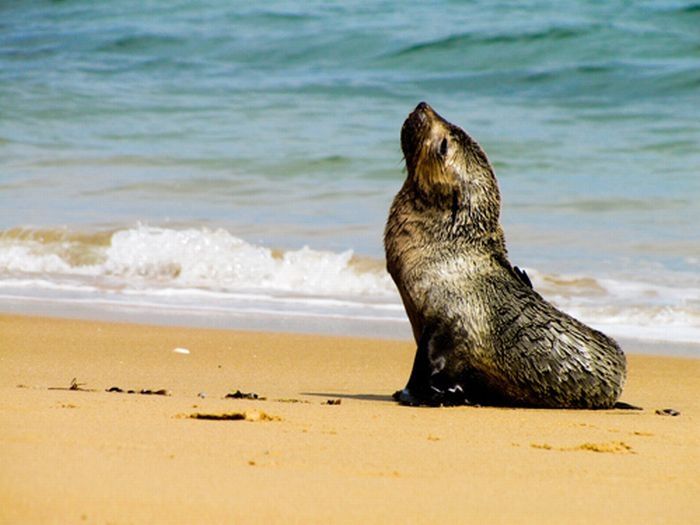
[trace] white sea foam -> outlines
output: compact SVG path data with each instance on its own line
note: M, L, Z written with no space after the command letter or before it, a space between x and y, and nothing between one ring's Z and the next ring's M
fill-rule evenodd
M177 230L140 225L134 228L114 232L109 245L104 247L80 246L81 240L60 240L46 243L32 236L0 238L0 275L16 274L61 277L89 276L116 279L140 287L166 285L182 289L201 288L216 290L268 290L299 293L303 295L353 295L388 296L394 293L393 286L387 275L379 270L357 270L351 250L338 253L314 250L307 247L277 254L268 248L248 243L224 230L194 229ZM89 248L98 260L95 264L72 263L70 259L79 250Z
M0 245L0 272L44 273L72 273L76 271L59 256L55 253L43 254L32 249L34 243L30 242L25 245Z
M192 315L248 315L329 320L347 319L357 323L407 323L400 299L381 261L359 261L351 251L336 253L305 248L282 252L249 243L222 229L170 229L141 225L116 231L110 237L51 233L21 232L0 235L0 300L54 301L67 305L93 305L97 308L156 310ZM536 290L559 307L585 322L614 336L661 340L700 342L700 284L691 278L681 281L656 277L653 282L608 276L598 278L570 275L547 275L528 268Z
M351 265L352 251L337 253L313 250L306 247L276 256L270 249L250 244L223 230L174 230L141 226L137 228L114 233L110 247L106 251L106 260L102 268L105 274L126 277L135 276L158 282L166 282L184 287L201 287L226 290L259 289L322 295L353 294L386 295L393 292L387 277L377 272L357 272Z

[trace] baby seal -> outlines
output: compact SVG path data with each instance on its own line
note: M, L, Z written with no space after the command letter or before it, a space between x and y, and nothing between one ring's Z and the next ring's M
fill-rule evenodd
M509 262L500 220L500 195L494 172L482 148L465 131L442 118L424 101L407 118L400 133L408 177L391 205L384 238L387 268L397 286L418 344L412 371L406 387L393 395L400 403L412 405L479 404L571 408L612 408L621 393L626 373L626 359L617 342L557 309L535 292L527 275Z

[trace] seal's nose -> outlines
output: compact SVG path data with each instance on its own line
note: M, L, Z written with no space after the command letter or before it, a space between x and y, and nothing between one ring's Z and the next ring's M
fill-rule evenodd
M429 121L433 119L436 114L430 105L426 101L421 101L415 108L409 116L409 119L415 119L419 121L424 123Z
M422 122L420 123L425 123L434 113L430 105L423 101L420 102L408 116L408 120L412 120Z
M416 107L414 111L417 113L428 113L426 114L434 113L434 111L430 105L426 102L422 100Z

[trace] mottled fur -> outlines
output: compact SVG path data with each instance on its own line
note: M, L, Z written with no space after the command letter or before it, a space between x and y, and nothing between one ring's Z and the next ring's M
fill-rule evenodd
M503 231L499 223L500 196L494 172L483 150L466 132L443 119L426 104L420 103L404 123L401 138L408 175L391 208L385 232L386 265L399 290L418 346L413 369L407 386L394 396L404 404L500 404L548 407L604 408L613 406L622 391L626 369L625 356L615 341L558 310L534 291L527 276L508 261Z

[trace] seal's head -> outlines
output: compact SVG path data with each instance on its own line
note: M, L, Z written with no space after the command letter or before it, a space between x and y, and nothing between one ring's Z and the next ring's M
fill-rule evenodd
M465 224L482 231L493 231L497 229L500 210L500 197L496 180L492 168L484 151L465 131L444 119L425 102L420 102L406 120L401 129L401 143L408 173L407 182L414 186L417 196L433 206L447 202L451 208L458 208Z

